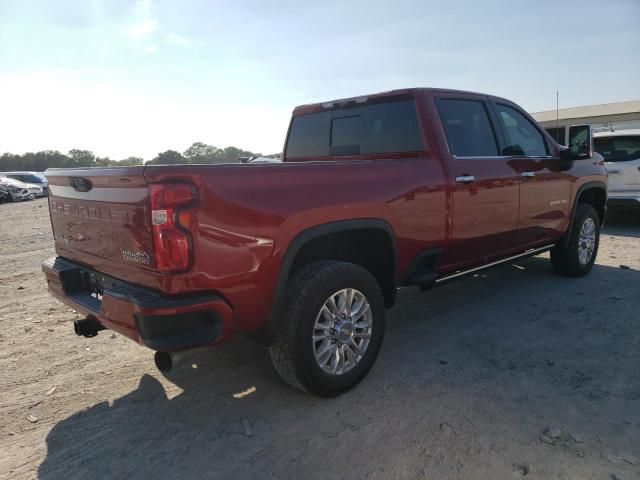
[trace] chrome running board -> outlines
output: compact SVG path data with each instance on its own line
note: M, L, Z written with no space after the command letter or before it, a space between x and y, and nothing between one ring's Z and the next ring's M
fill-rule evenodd
M519 254L502 259L467 270L454 272L454 273L445 275L435 280L435 283L440 283L476 272L518 259L539 254L552 249L555 246L553 245L549 245L528 250Z

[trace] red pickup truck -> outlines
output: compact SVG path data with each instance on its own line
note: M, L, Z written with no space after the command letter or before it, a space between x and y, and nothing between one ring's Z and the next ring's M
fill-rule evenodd
M295 107L284 147L282 163L251 164L150 166L84 169L51 169L46 172L50 188L49 205L57 255L42 264L51 294L87 317L75 323L76 334L92 337L107 327L157 351L156 363L162 370L170 368L176 352L222 343L241 333L269 347L275 368L285 381L301 390L321 396L337 395L356 385L370 370L380 349L385 326L385 309L393 307L397 288L411 285L426 289L503 262L548 251L557 273L580 277L592 269L606 212L607 178L602 160L593 157L590 127L572 127L570 147L559 146L523 109L503 98L468 92L417 88Z

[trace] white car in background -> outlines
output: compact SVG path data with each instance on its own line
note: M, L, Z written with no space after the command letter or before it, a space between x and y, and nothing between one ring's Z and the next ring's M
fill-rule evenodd
M47 196L48 192L48 182L46 178L43 173L39 172L31 171L12 171L8 172L0 172L0 177L6 177L14 179L25 183L32 184L42 187L42 194Z
M43 195L43 188L38 185L23 182L7 177L0 177L0 182L6 189L12 201L17 201L32 200L32 199Z
M640 206L640 129L631 129L593 133L594 150L603 156L608 175L608 204L612 206Z

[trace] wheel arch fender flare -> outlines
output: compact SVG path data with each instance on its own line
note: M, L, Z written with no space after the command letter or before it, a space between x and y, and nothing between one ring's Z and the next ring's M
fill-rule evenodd
M261 328L257 332L247 335L252 339L264 345L270 345L273 341L282 321L282 314L286 297L287 284L297 255L306 243L316 238L329 234L340 232L345 232L350 230L373 229L384 231L388 238L391 246L393 273L393 285L397 286L396 270L397 266L397 249L395 233L389 223L384 220L376 218L361 218L357 219L340 220L324 223L307 228L296 235L289 243L283 256L279 271L271 309Z
M600 181L591 181L585 183L578 188L574 197L573 206L572 204L569 220L569 224L566 232L559 244L564 249L567 245L571 236L571 233L574 227L575 214L581 195L588 190L600 190L604 192L605 200L603 207L604 213L600 226L603 227L606 216L607 200L607 187L605 183Z

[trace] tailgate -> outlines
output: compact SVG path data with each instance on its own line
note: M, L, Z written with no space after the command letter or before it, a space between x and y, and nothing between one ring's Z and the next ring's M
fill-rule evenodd
M45 173L49 183L49 205L56 250L60 256L92 266L101 271L118 277L125 265L131 268L155 270L153 240L148 185L143 175L144 167L77 169L50 169Z

